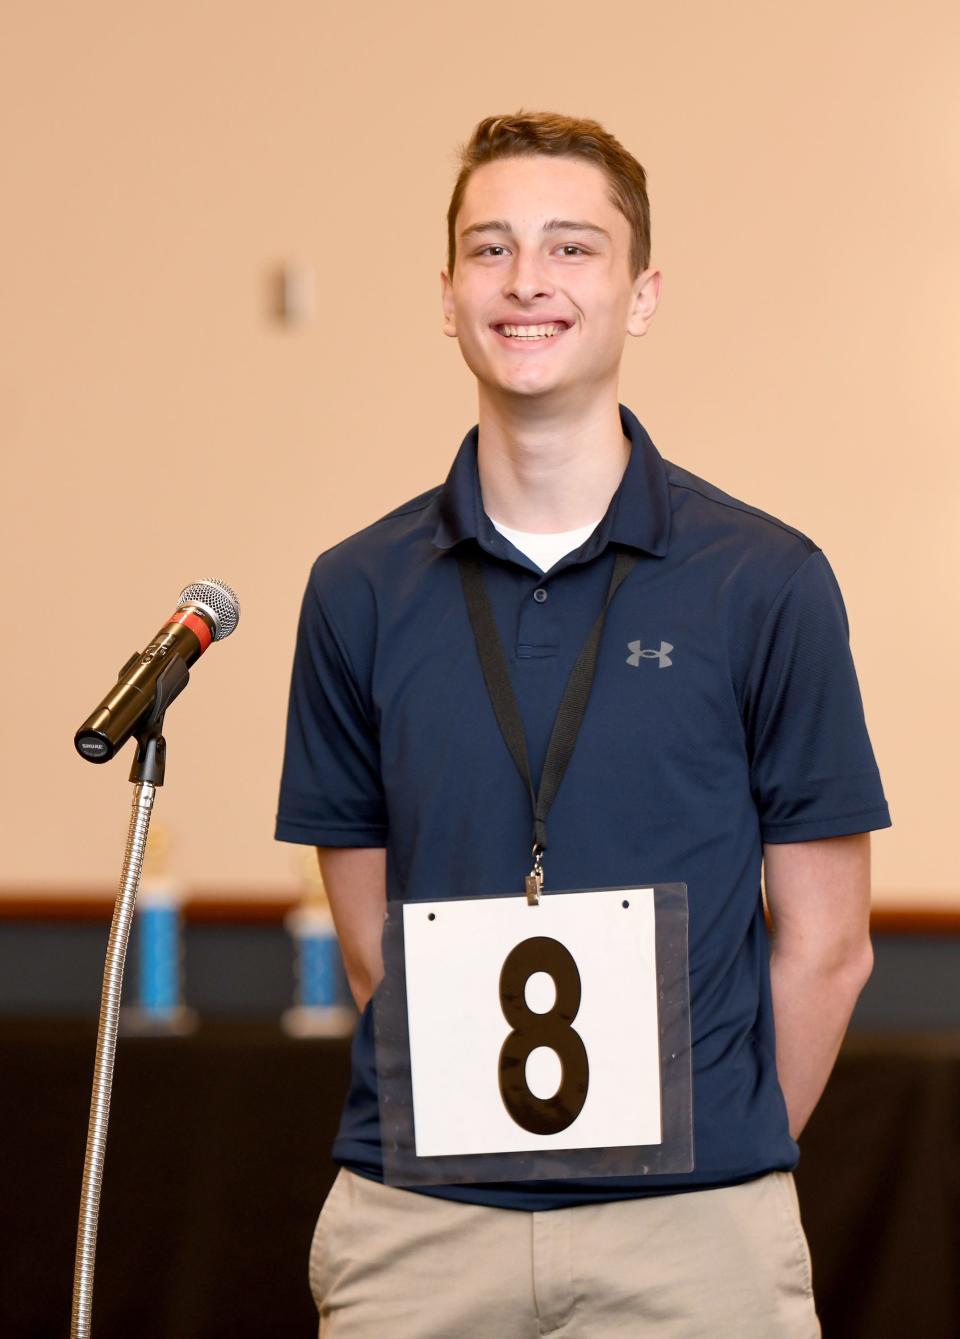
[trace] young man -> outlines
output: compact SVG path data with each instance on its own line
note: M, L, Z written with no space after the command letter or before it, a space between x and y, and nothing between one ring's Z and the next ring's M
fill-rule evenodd
M818 1335L808 1256L791 1175L799 1134L824 1088L857 996L869 973L869 831L891 824L862 713L842 598L825 555L806 535L663 459L635 415L617 399L624 338L646 334L659 302L662 274L650 265L649 213L643 167L597 123L543 113L483 120L466 146L449 213L449 263L441 273L443 324L478 380L479 412L444 482L319 556L304 599L295 658L277 837L317 845L352 991L362 1013L353 1048L353 1081L333 1155L343 1167L318 1219L309 1265L323 1336L416 1336L643 1336L769 1339ZM688 885L694 1170L656 1175L491 1181L405 1189L383 1183L371 997L382 977L381 936L387 899L478 897L522 888L531 853L531 798L501 735L485 683L459 572L459 554L479 560L523 727L535 787L568 676L605 600L618 553L635 560L609 604L587 709L550 815L547 890L621 888L662 881ZM770 955L761 894L761 862L775 935Z

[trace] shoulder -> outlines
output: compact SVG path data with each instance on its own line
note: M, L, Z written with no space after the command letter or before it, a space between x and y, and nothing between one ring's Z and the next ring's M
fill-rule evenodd
M374 521L322 551L311 564L304 607L322 608L328 616L345 627L375 613L378 596L386 581L429 557L437 520L437 500L442 487L438 485L406 501Z
M664 461L674 511L685 504L693 514L690 520L720 532L740 535L745 542L806 557L819 549L819 545L801 530L782 519L723 490L716 485L669 461Z
M754 595L772 594L805 564L810 557L821 552L820 546L805 532L781 518L725 491L716 485L670 461L663 460L670 494L672 521L671 549L676 544L680 560L692 553L713 555L722 573L736 575L738 586L745 582Z
M311 577L319 581L338 580L349 577L351 573L372 575L386 567L396 556L409 553L411 544L416 545L418 539L432 539L436 523L436 501L441 490L439 485L409 500L320 553L313 563Z

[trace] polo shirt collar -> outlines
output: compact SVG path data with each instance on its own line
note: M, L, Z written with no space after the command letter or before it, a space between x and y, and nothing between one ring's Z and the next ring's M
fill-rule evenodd
M601 522L582 548L577 561L590 561L611 542L661 557L668 552L671 516L668 484L664 462L642 424L626 405L619 404L620 421L632 448L624 474ZM477 462L479 425L474 425L464 437L439 496L439 517L433 541L436 548L449 549L470 537L496 556L502 556L503 539L483 509Z

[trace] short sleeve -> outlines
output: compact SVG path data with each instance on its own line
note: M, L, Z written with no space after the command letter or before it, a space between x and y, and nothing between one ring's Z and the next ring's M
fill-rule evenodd
M782 588L765 617L754 651L745 687L743 709L752 790L763 842L786 843L844 835L892 826L865 721L862 701L850 647L847 615L837 580L824 554L819 549L809 555Z
M322 559L315 565L302 602L291 680L275 839L306 844L337 846L386 846L387 832L386 812L379 762L379 746L370 703L352 663L344 635L335 627L318 573ZM353 636L363 635L359 614Z

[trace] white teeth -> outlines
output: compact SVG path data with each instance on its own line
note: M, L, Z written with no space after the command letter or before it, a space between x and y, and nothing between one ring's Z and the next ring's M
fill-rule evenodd
M565 327L561 324L551 323L553 324L531 325L517 326L506 324L496 327L500 332L512 338L531 339L535 338L550 337L562 331Z

